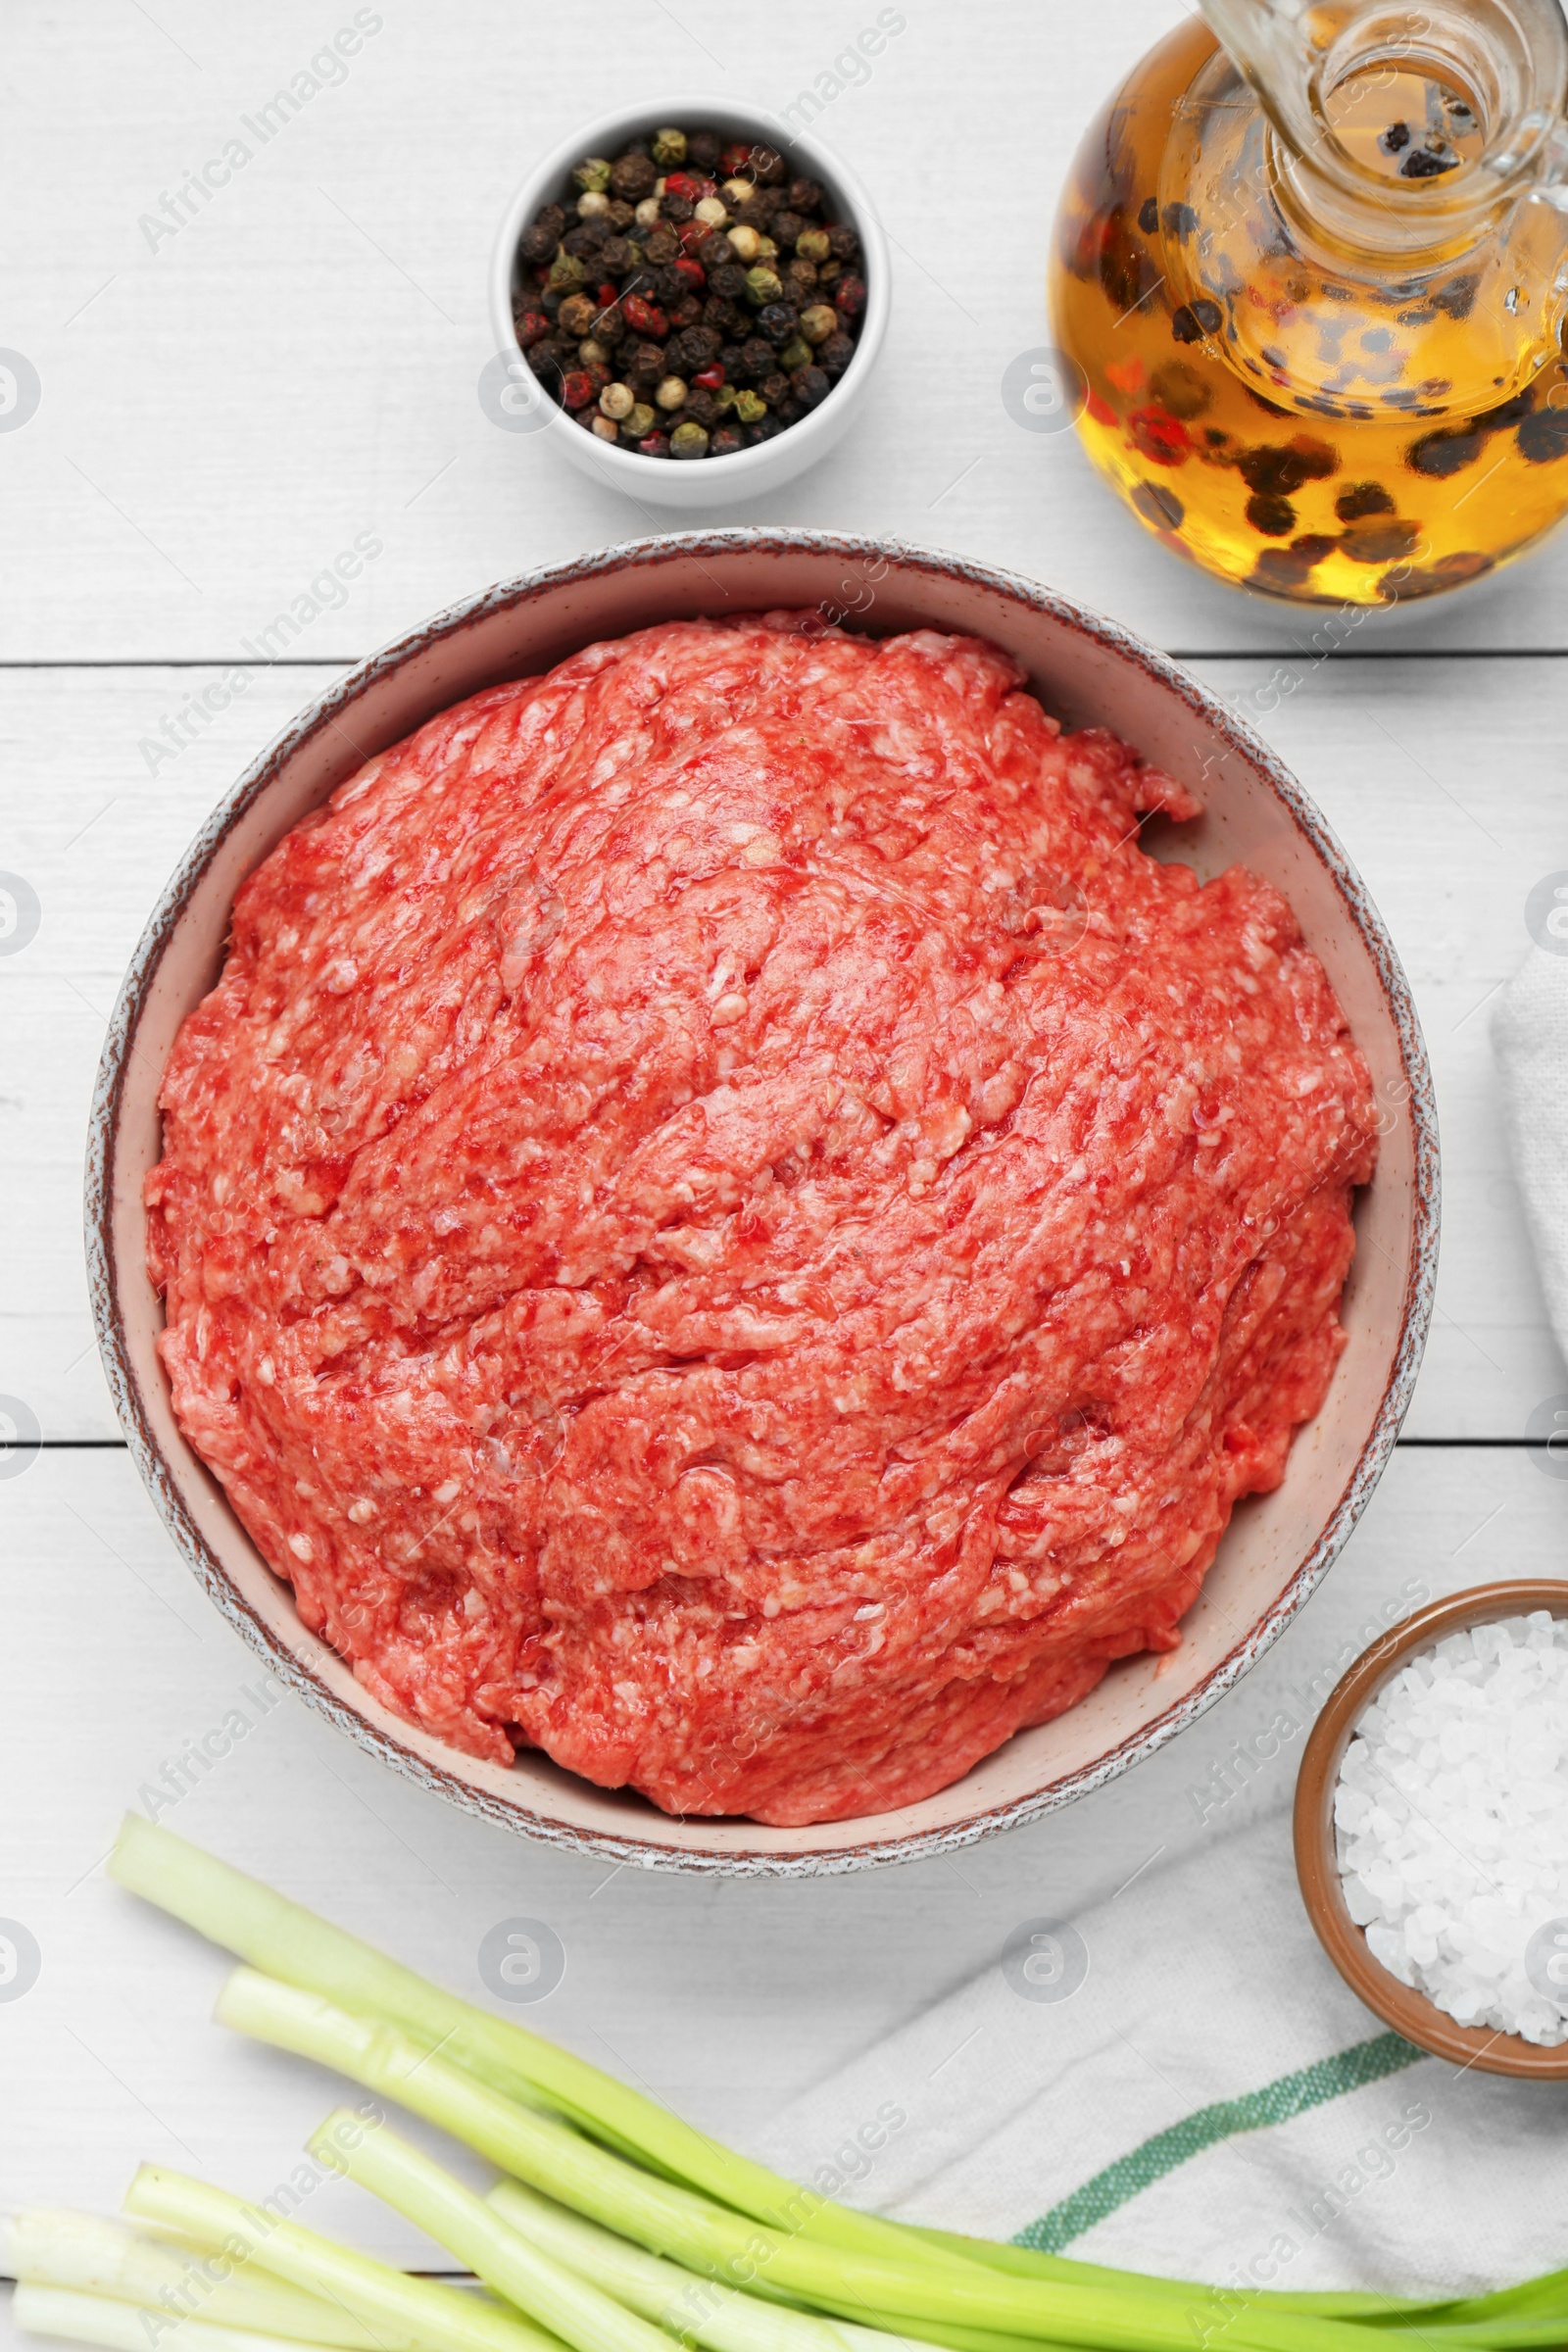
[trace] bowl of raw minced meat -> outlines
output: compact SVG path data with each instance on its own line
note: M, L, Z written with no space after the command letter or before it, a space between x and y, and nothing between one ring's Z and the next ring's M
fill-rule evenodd
M246 773L204 827L148 924L112 1023L92 1123L86 1222L99 1339L131 1451L178 1548L215 1602L286 1683L392 1767L509 1830L646 1865L777 1875L835 1870L952 1847L1068 1803L1170 1741L1240 1679L1298 1610L1343 1547L1390 1453L1415 1379L1436 1270L1438 1144L1427 1061L1409 994L1382 921L1310 799L1229 709L1156 652L1035 583L954 557L817 532L755 529L658 538L547 568L473 596L333 684Z

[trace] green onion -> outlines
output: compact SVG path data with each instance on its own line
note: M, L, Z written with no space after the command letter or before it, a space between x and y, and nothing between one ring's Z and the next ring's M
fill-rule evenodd
M318 1997L243 1968L228 1979L215 2008L217 2020L276 2046L318 2061L451 2132L501 2168L656 2252L674 2251L693 2268L717 2271L732 2263L745 2264L762 2232L736 2213L632 2166L559 2120L518 2104L385 2023L349 2016ZM803 2250L830 2270L835 2258L826 2250Z
M254 1964L231 1978L219 2006L225 2023L320 2061L448 2130L519 2180L650 2255L743 2291L742 2302L785 2307L832 2333L872 2331L858 2352L881 2352L898 2335L962 2352L1019 2352L1019 2346L1081 2346L1085 2352L1183 2352L1225 2336L1236 2352L1367 2352L1367 2329L1418 2352L1516 2352L1568 2339L1568 2273L1470 2299L1237 2291L1152 2278L853 2213L723 2149L584 2061L439 1988L167 1831L129 1816L110 1864L115 1877ZM143 2175L134 2195L165 2197L188 2217L211 2191L163 2174ZM682 2330L716 2352L787 2352L754 2330L743 2345ZM371 2264L387 2312L400 2275ZM311 2260L363 2261L298 2231L317 2250ZM472 2340L442 2337L434 2352L479 2352ZM622 2317L647 2318L623 2277ZM484 2329L470 2298L462 2326ZM485 2324L522 2327L491 2312Z
M0 2266L22 2282L81 2290L145 2308L153 2315L152 2328L141 2336L143 2352L165 2333L194 2318L256 2333L347 2348L347 2352L387 2352L389 2338L350 2320L341 2308L268 2278L221 2276L207 2249L175 2239L147 2237L106 2218L66 2209L37 2207L22 2210L0 2226ZM404 2352L418 2352L411 2339Z
M434 2239L491 2288L550 2330L574 2352L670 2352L669 2338L595 2285L556 2261L510 2227L494 2209L386 2126L367 2132L348 2110L337 2110L307 2143L310 2154L340 2165L346 2176L375 2194Z
M924 2243L993 2268L1022 2276L1091 2282L1142 2284L1154 2291L1178 2290L1184 2294L1202 2295L1210 2291L1201 2282L1120 2272L1112 2268L1060 2257L1010 2241L985 2240L916 2225L899 2225ZM1444 2303L1357 2290L1310 2292L1267 2288L1258 2290L1270 2308L1349 2320L1377 2322L1446 2308Z
M486 2201L515 2230L661 2328L716 2352L850 2352L849 2339L858 2332L865 2338L858 2352L896 2352L901 2340L826 2321L803 2310L759 2300L630 2244L623 2238L509 2178L492 2188Z
M62 2338L104 2348L104 2352L153 2352L162 2339L148 2328L155 2315L134 2304L88 2292L24 2281L18 2286L11 2305L14 2324L28 2333ZM300 2340L189 2319L173 2322L161 2314L172 2333L177 2331L178 2352L277 2352L284 2345L292 2352Z
M250 2263L336 2305L384 2340L410 2347L410 2352L561 2352L560 2344L531 2325L459 2288L416 2278L340 2246L294 2222L278 2219L224 2191L171 2170L143 2165L132 2181L124 2205L133 2216L168 2226L237 2264Z
M749 2287L754 2279L832 2314L941 2343L964 2340L944 2330L981 2329L1128 2352L1189 2352L1192 2329L1217 2326L1213 2298L1125 2286L1036 2281L966 2264L948 2273L864 2258L764 2230L633 2167L556 2121L518 2106L386 2026L356 2020L315 1997L242 1968L230 1978L218 2003L218 2018L301 2054L316 2057L448 2130L511 2174L657 2252L674 2253L690 2267ZM1273 2312L1258 2303L1227 2322L1233 2342L1274 2352L1366 2352L1346 2322Z
M717 2144L584 2060L442 1990L368 1945L140 1815L126 1815L108 1867L116 1879L269 1974L352 2009L371 2010L517 2101L545 2100L582 2129L744 2214L831 2243L880 2248L901 2242L893 2226L837 2206ZM934 2247L927 2256L933 2268L957 2265Z

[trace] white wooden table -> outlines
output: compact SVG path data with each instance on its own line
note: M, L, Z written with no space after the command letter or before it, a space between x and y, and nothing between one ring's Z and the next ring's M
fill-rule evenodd
M355 15L347 2L234 11L214 0L24 0L7 24L1 339L37 368L42 403L25 429L0 434L4 867L30 882L42 909L36 938L0 963L0 1142L6 1190L0 1388L37 1414L44 1450L0 1490L4 1592L0 1914L24 1921L43 1952L37 1984L0 2009L0 2207L38 2198L115 2205L137 2158L196 2165L248 2193L278 2180L330 2098L315 2074L234 2044L204 2022L222 1963L106 1884L98 1868L120 1815L167 1759L220 1721L256 1669L175 1560L122 1447L91 1341L78 1240L82 1131L107 1014L145 913L188 837L237 770L334 670L478 583L645 529L640 514L481 415L485 265L494 220L534 154L609 105L681 87L782 107L832 64L873 6L595 7L387 0L358 56L172 236L140 225ZM172 1822L472 1993L483 1931L519 1910L552 1922L568 1951L564 1984L532 2020L735 2140L866 2041L992 1959L1020 1917L1080 1909L1149 1860L1204 1837L1192 1788L1410 1582L1433 1594L1513 1569L1558 1569L1568 1494L1521 1445L1531 1408L1568 1384L1543 1316L1499 1118L1488 1002L1522 957L1529 887L1568 861L1561 747L1568 736L1568 538L1472 602L1368 620L1332 661L1304 652L1310 621L1222 591L1170 564L1100 490L1071 443L1019 432L998 397L1006 361L1040 339L1046 229L1072 141L1112 81L1179 13L1173 0L991 0L983 12L904 0L906 27L814 125L871 184L897 243L894 318L875 402L835 455L801 485L726 516L887 531L1014 564L1131 623L1239 704L1321 801L1389 919L1417 994L1439 1083L1446 1195L1439 1312L1406 1440L1341 1565L1262 1667L1183 1741L1076 1810L960 1858L826 1883L746 1886L606 1869L508 1840L394 1781L290 1699L177 1807ZM137 747L365 530L385 552L199 739L151 776ZM345 2190L343 2227L409 2261L432 2255ZM1237 1804L1279 1804L1291 1752Z

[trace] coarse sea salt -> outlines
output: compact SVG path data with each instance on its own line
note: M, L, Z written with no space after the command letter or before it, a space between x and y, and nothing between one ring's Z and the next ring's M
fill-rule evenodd
M1542 1611L1453 1634L1408 1662L1361 1716L1344 1758L1335 1798L1336 1844L1348 1906L1379 1964L1466 2026L1498 2029L1542 2045L1568 2041L1568 1622Z

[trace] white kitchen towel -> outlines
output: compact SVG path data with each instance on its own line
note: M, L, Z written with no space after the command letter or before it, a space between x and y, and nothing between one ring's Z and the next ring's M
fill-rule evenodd
M1391 2033L1348 1991L1314 1939L1295 1881L1288 1811L1277 1811L1136 1881L1077 1921L1052 1920L1046 1894L984 1972L776 2117L755 2151L782 2172L871 2211L1119 2266L1246 2288L1469 2289L1522 2278L1568 2263L1568 2087L1490 2077L1425 2056Z
M1494 1018L1493 1036L1502 1079L1513 1159L1551 1322L1561 1351L1568 1358L1568 874L1540 885L1530 901L1548 946L1537 945L1504 992ZM1548 884L1561 882L1562 892L1544 906L1536 905Z

